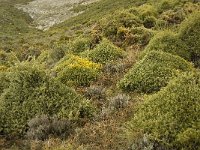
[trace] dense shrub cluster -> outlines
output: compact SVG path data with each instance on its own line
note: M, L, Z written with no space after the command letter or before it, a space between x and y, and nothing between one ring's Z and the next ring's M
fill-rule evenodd
M88 51L87 51L83 53L82 52L82 56L86 57L91 60L97 63L105 64L106 63L112 61L114 61L120 58L123 58L125 53L124 51L114 45L110 42L108 40L104 39L100 44L96 46L97 47L92 50Z
M159 147L163 149L185 149L195 150L199 148L200 142L199 140L200 136L200 130L199 132L200 124L200 120L199 116L200 110L200 72L187 72L174 79L169 82L168 86L164 88L159 92L151 96L147 96L139 107L133 119L129 124L128 133L133 134L133 132L139 129L142 133L146 135L146 138L154 143L154 147L155 149Z
M161 51L170 53L176 55L178 55L183 58L187 60L190 60L190 53L188 49L188 47L185 43L181 41L177 35L172 32L166 31L165 32L161 32L156 35L151 39L149 43L145 49L142 53L140 57L143 58L147 52L148 53L150 51Z
M66 84L69 85L87 86L98 77L99 73L100 73L101 65L88 60L89 59L78 57L80 56L71 56L71 57L66 59L66 61L64 57L64 61L62 60L55 66L55 70L57 73L57 79Z
M181 24L181 27L179 32L179 36L184 43L187 44L191 53L191 58L193 62L194 62L196 66L200 66L200 34L200 12L195 12L197 13L194 13L185 21Z
M179 56L175 56L171 54L163 52L155 51L151 51L141 60L134 65L132 69L130 69L130 70L118 84L121 89L128 91L133 91L149 93L160 90L160 88L166 86L170 79L175 76L177 72L182 71L187 71L192 69L192 65L191 64L180 57Z
M61 83L54 80L45 75L44 71L37 67L31 66L28 62L28 64L24 63L12 68L7 74L6 77L8 77L9 83L6 89L4 89L0 97L0 109L1 117L0 132L8 136L15 135L23 135L27 128L27 121L32 118L33 118L37 115L48 114L46 115L52 116L54 115L60 118L65 118L78 119L81 113L89 114L89 103L80 96L74 91ZM83 112L86 110L88 112Z
M116 37L118 30L120 27L129 28L134 27L138 27L142 25L142 22L139 17L127 11L120 11L122 12L118 12L114 15L115 17L113 18L113 15L111 15L101 20L100 24L102 29L103 34L108 38L114 41L117 41L117 37Z

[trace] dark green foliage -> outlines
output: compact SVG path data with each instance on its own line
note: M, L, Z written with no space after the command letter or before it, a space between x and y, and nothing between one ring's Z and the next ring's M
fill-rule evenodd
M110 42L108 40L104 39L100 44L96 46L97 47L92 50L88 51L87 51L83 53L82 52L82 56L86 57L91 60L95 62L104 64L111 61L114 61L120 58L123 58L125 53L124 51L114 45Z
M29 128L26 134L27 137L32 140L45 140L51 137L51 138L54 137L54 138L59 137L65 138L67 137L74 132L73 123L66 119L59 119L56 117L49 117L46 115L40 115L42 116L37 116L29 121L28 124Z
M40 69L25 63L15 67L11 69L7 75L10 82L8 88L4 90L0 97L0 108L1 116L4 124L0 124L1 130L2 133L8 136L17 135L23 135L23 134L27 128L27 121L32 118L33 118L37 115L46 114L50 116L56 115L60 118L65 118L78 119L79 117L80 111L89 110L87 107L90 107L87 102L74 91L61 83L54 80L45 75L41 68Z
M200 66L200 12L195 12L197 13L194 13L185 21L181 24L181 27L179 32L179 36L183 42L187 45L188 45L189 49L191 53L191 58L193 62L194 62L196 66Z
M196 150L199 149L200 141L200 116L199 118L200 110L200 72L188 72L182 74L169 82L168 86L164 88L159 92L153 95L145 97L144 102L138 106L138 109L134 117L128 126L128 133L133 134L133 132L138 130L142 134L146 135L146 138L151 141L155 144L154 146L159 145L168 149Z
M154 92L160 90L160 88L166 86L170 79L174 77L178 72L183 71L187 71L192 69L192 65L191 64L180 57L179 56L175 56L171 54L163 52L155 51L151 51L141 60L134 65L132 69L130 69L130 70L118 84L120 88L126 91L134 91L148 93Z
M140 56L141 58L145 56L145 54L149 52L150 51L161 51L170 53L175 55L179 55L181 57L187 59L185 60L190 60L190 53L188 49L188 46L178 38L178 36L172 32L166 31L164 32L158 33L158 34L154 36Z

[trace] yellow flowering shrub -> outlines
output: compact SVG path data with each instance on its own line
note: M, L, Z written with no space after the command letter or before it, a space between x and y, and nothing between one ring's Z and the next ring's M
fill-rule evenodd
M55 69L57 73L57 79L66 84L71 85L78 85L85 86L89 85L91 81L94 81L97 77L99 73L101 68L101 64L95 63L85 58L80 58L82 57L72 55L70 58L63 61L57 65L56 65Z

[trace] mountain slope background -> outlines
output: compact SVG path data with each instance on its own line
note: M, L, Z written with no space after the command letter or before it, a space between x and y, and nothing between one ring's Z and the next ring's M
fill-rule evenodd
M90 150L96 149L137 150L182 149L197 150L200 145L200 130L199 121L200 101L199 97L200 83L199 79L200 55L200 30L200 2L192 0L117 0L100 0L86 5L89 1L82 1L70 6L70 13L76 14L68 18L69 13L64 9L57 12L55 8L53 13L43 12L38 16L32 12L32 18L27 13L37 8L37 1L27 0L0 0L0 115L0 149L10 150L15 149L29 149L34 150L38 149L51 150L73 149ZM51 15L61 15L61 21L51 24ZM50 6L47 2L45 8Z

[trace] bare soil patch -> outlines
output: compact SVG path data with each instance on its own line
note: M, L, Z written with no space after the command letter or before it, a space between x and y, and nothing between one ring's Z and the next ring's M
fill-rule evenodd
M79 5L87 5L91 3L98 1L96 0L35 0L25 5L18 5L16 6L17 8L22 10L27 13L33 18L34 22L35 23L37 28L42 30L46 30L53 26L53 25L58 24L70 18L78 15L83 12L76 13L72 11L73 7Z

